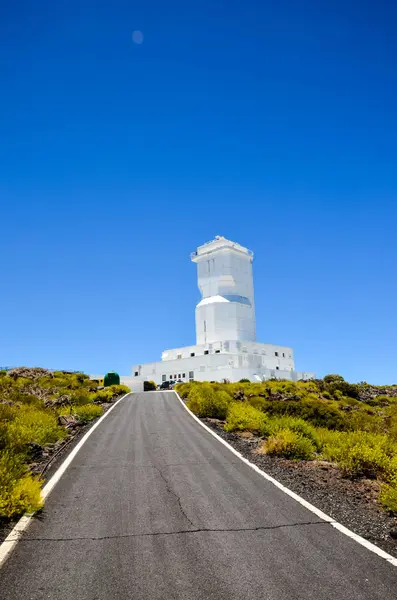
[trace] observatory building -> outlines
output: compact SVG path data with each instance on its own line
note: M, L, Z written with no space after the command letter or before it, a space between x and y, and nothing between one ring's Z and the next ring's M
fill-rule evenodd
M233 382L246 378L252 381L258 381L274 378L296 380L314 378L314 373L294 371L293 350L288 347L256 342L256 326L252 266L253 253L247 248L218 235L215 240L198 247L191 255L191 260L197 264L198 282L201 298L195 309L196 331L196 345L163 351L161 361L151 363L134 365L132 369L133 380L152 380L159 384L165 381L175 380L220 381L226 379Z

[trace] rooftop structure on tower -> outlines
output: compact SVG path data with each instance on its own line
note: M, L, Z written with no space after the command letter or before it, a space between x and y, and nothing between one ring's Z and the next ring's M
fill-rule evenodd
M252 266L253 252L244 247L221 236L217 236L214 240L200 246L191 254L191 258L197 265L198 286L202 297L196 307L196 345L163 351L161 361L133 366L132 373L134 378L154 381L159 384L168 380L173 381L177 380L220 381L226 379L233 382L245 378L255 382L271 378L295 380L314 378L314 373L295 371L292 348L256 342L256 325Z

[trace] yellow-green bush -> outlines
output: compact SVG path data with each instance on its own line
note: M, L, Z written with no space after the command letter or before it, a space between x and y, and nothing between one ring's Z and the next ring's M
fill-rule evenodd
M225 430L230 431L249 431L263 436L269 433L269 421L264 413L246 403L240 402L234 402L230 404L227 413L227 418L225 426Z
M362 431L348 432L328 432L321 430L318 435L322 449L322 454L324 458L337 463L340 468L347 474L354 476L378 477L389 480L393 475L395 469L397 473L397 447L387 435L374 434Z
M91 394L92 400L96 402L102 402L104 403L113 401L113 400L118 397L131 391L127 386L121 385L113 385L109 386L102 390L99 390Z
M296 459L309 460L314 457L315 447L311 441L306 437L289 429L281 429L277 432L266 439L262 446L262 450L265 454L284 457L291 459Z
M74 413L80 421L87 422L103 414L103 410L100 406L93 404L87 404L74 407Z
M190 391L192 390L194 386L200 385L200 383L198 382L187 382L183 383L180 383L175 386L175 390L177 391L181 398L186 399L189 395Z
M216 391L208 384L202 384L191 389L189 393L189 399L187 405L194 413L201 417L224 419L226 418L227 410L231 400L230 395L224 391Z
M397 514L397 477L391 483L391 485L383 485L381 490L380 497L381 502L386 509L393 513Z
M9 422L7 430L8 446L18 452L23 451L27 444L31 442L35 442L43 446L50 443L53 443L65 437L67 433L62 427L58 426L56 414L54 412L36 408L31 406L22 405L14 407L14 412L13 419Z
M42 507L40 482L30 475L26 473L26 468L23 462L23 457L6 451L1 454L0 459L0 516L8 518L20 515L26 512L30 513L35 511Z
M270 418L268 422L268 426L271 433L275 434L281 430L290 430L310 440L316 449L320 447L320 441L318 437L316 428L302 419L286 416L284 417L278 417Z

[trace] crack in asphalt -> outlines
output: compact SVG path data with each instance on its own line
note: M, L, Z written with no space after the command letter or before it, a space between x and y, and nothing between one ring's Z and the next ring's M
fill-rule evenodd
M220 462L215 460L211 461L205 461L177 463L165 463L160 466L163 468L185 466L189 467L192 466L197 466L212 465L212 464L228 466L231 465L240 465L242 461L234 461ZM148 464L124 463L116 462L113 464L102 464L101 462L100 468L103 469L112 468L110 469L119 468L147 468L158 469L159 467L153 464ZM83 469L86 470L97 470L99 465L77 465L69 468L77 470Z
M184 509L182 505L181 498L172 488L169 482L161 470L157 465L153 467L157 470L165 484L167 492L173 496L174 496L177 501L180 511L185 518L192 527L194 527L195 526L193 522L189 517Z
M272 530L294 528L294 527L318 525L331 525L333 522L319 521L310 521L297 523L269 526L246 527L238 528L220 528L216 529L210 528L201 528L181 530L169 532L161 532L122 534L105 536L101 536L61 538L50 538L40 537L30 538L22 536L19 540L21 542L52 542L95 541L118 539L138 538L145 537L168 536L186 534L207 533L228 533L251 532Z

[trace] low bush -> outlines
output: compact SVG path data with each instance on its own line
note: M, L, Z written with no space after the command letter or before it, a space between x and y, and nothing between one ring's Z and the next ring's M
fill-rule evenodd
M214 391L209 384L203 384L198 386L194 386L189 393L187 406L196 414L201 417L224 419L226 418L227 410L232 398L226 391Z
M288 415L307 420L313 425L317 427L326 427L330 429L341 430L345 429L348 425L346 417L337 408L330 404L317 398L311 398L310 395L304 400L265 400L262 406L262 410L271 416L282 415Z
M316 428L302 419L286 416L284 417L276 417L269 419L268 426L272 434L275 434L281 430L289 430L310 440L316 449L320 449L320 442Z
M103 414L103 410L101 407L94 404L87 404L83 405L74 407L74 413L81 422L87 422Z
M366 400L366 404L373 407L378 407L389 406L392 402L393 404L393 400L397 400L397 399L384 395L379 395L372 398L370 398Z
M225 431L243 431L247 430L262 436L269 433L269 420L263 412L253 407L246 403L234 402L230 404L227 414L227 418L225 426Z
M261 396L252 396L247 399L248 403L255 408L265 413L266 409L268 401L267 399Z
M343 377L341 375L335 374L329 374L325 376L324 375L323 381L328 384L336 382L343 382L345 381Z
M182 399L186 399L189 395L190 392L192 388L192 387L197 384L190 382L184 382L186 383L181 383L176 385L175 388L179 395Z
M1 454L0 459L0 516L7 518L18 516L26 512L29 513L36 511L42 506L40 481L27 474L22 455L12 454L8 451Z
M397 448L386 435L374 434L360 431L352 432L327 432L323 431L318 431L318 435L322 449L322 454L325 459L335 462L346 474L357 477L362 476L373 478L377 477L388 480L394 475L394 471L397 471Z
M309 460L314 457L315 447L309 439L298 433L289 429L280 429L278 432L272 435L263 443L262 450L265 454L298 460Z
M89 403L93 401L95 393L91 393L86 389L83 389L79 390L74 390L69 393L70 399L71 404L76 405L84 405Z
M58 426L56 413L51 411L47 411L26 405L21 406L15 406L13 419L9 422L7 430L7 445L13 452L23 452L28 443L34 442L43 446L47 444L55 442L66 437L67 433L64 428Z
M356 384L351 384L345 381L334 381L327 384L327 389L332 395L337 391L341 392L343 396L348 396L354 398L359 398L360 386Z
M97 403L104 403L111 402L118 397L131 391L127 386L121 385L113 385L105 388L105 389L94 392L91 396L92 400Z
M397 477L390 485L383 485L381 491L380 496L380 500L384 507L392 513L397 514Z

